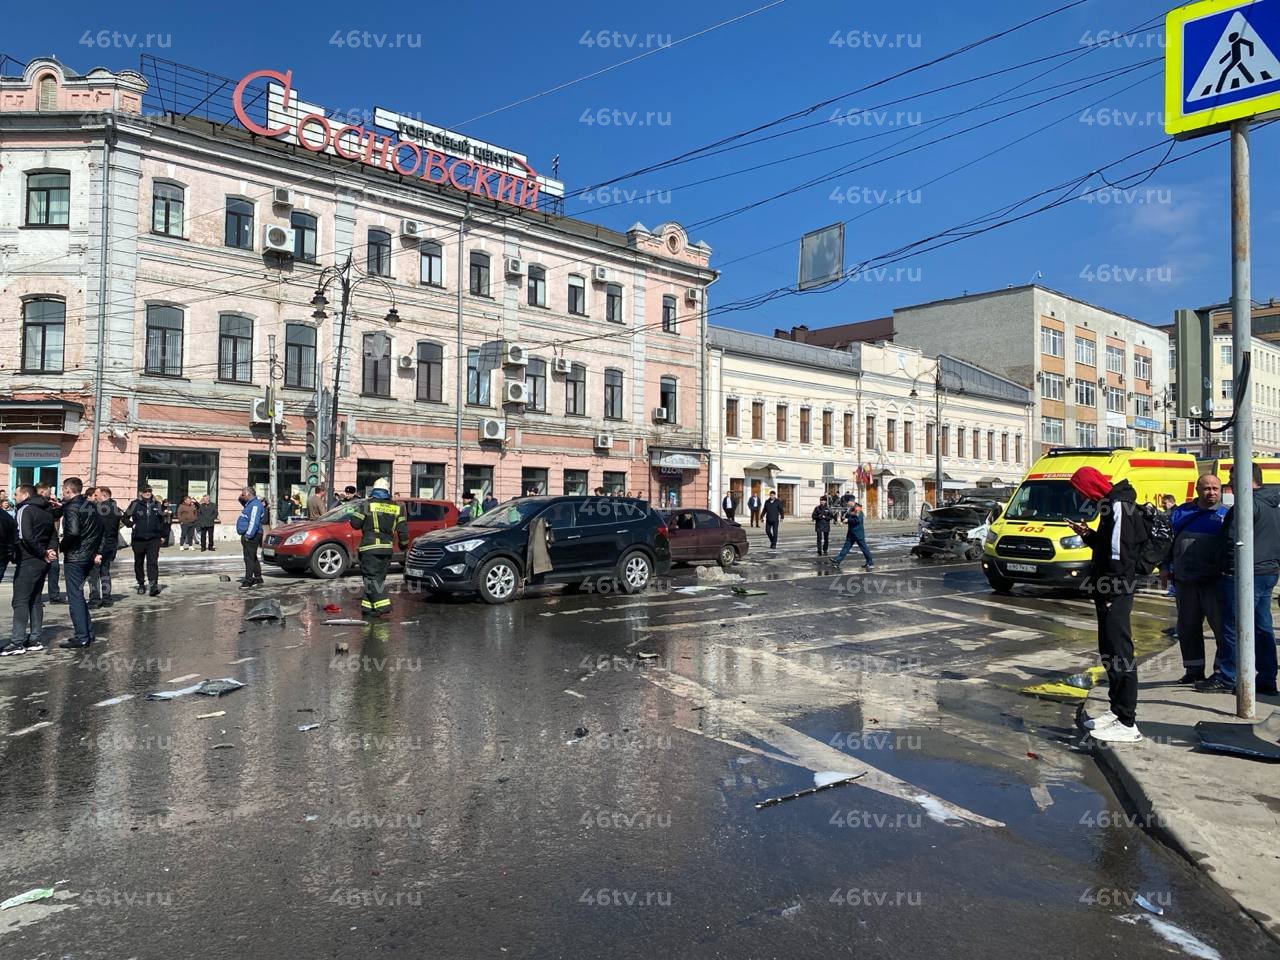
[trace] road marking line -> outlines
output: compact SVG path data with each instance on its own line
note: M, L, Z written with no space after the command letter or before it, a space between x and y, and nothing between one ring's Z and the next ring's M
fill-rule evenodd
M566 688L563 692L571 696L583 699L586 699L585 695L575 691Z
M1061 614L1057 615L1040 612L1030 608L1011 603L1002 603L978 598L956 595L945 599L953 599L960 602L983 606L1004 612L1014 616L1029 616L1082 629L1093 630L1097 628L1096 622Z

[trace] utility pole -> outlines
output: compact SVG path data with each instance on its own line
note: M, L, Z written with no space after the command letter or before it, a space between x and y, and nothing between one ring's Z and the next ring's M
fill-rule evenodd
M1249 119L1233 121L1231 128L1232 317L1235 420L1233 443L1234 475L1233 479L1235 539L1236 663L1237 716L1246 720L1255 718L1255 661L1253 504L1252 485L1253 449L1252 424L1252 386L1241 378L1250 360L1251 342L1250 158Z
M277 456L277 395L275 383L277 378L276 336L272 333L268 338L269 355L268 380L266 399L269 422L269 456L268 507L269 515L274 518L276 523L281 523L278 508L280 499L278 493Z
M941 506L943 502L942 492L943 488L943 469L941 449L941 432L942 428L941 413L942 378L940 358L935 373L935 413L934 436L935 472L935 509Z
M462 435L462 417L466 372L463 342L464 308L463 294L464 284L464 242L467 220L470 214L469 201L458 222L456 304L455 409L455 441L454 504L461 504L463 491Z

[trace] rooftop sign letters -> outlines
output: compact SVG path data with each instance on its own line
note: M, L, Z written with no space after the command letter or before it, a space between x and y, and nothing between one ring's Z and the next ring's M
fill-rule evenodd
M264 69L250 72L238 82L232 98L236 118L251 133L296 144L309 151L327 154L405 176L447 186L515 207L537 210L540 193L563 197L563 184L537 175L523 155L377 108L373 129L329 118L321 107L300 101L292 85L292 72ZM246 91L255 80L268 80L265 122L252 118L246 106ZM379 126L395 133L380 133Z

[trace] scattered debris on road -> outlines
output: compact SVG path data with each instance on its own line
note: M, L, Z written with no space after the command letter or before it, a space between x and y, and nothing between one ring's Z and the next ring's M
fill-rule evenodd
M0 903L0 910L4 910L21 905L51 898L55 892L53 887L47 888L35 888L12 897Z
M201 720L206 719L218 718L226 715L226 710L219 710L221 711L216 711L197 715L195 719Z
M837 786L852 782L862 777L865 773L850 775L839 773L820 773L815 775L815 782L821 778L826 781L807 789L779 797L767 799L755 804L757 810L776 805L795 799L827 790ZM839 779L826 780L826 777L836 776Z
M312 723L300 725L296 729L300 732L307 732L320 728L320 723Z
M642 660L653 660L658 659L659 654L651 652L638 652L637 657Z
M230 743L219 743L213 745L212 749L216 750L225 749L230 749L234 747L234 744Z
M323 625L363 625L364 621L360 619L350 618L337 618L323 621Z
M279 601L273 598L269 598L261 601L249 610L243 619L248 622L279 621L284 621L284 612Z
M40 729L47 727L52 726L52 721L41 721L31 725L12 732L7 735L10 737L17 737L26 735Z
M1164 912L1163 908L1153 903L1139 893L1135 898L1136 904L1149 912L1162 917Z
M702 581L725 582L723 583L744 581L744 577L740 575L727 573L718 566L702 566L700 565L695 568L695 573L698 580Z
M197 684L171 691L153 691L147 695L147 700L171 700L197 693L202 695L218 697L242 688L244 684L232 678L223 678L214 680L205 680Z
M1280 760L1280 711L1273 711L1269 717L1256 724L1203 721L1196 723L1196 731L1202 748L1213 752L1264 760Z
M731 587L731 592L739 596L762 596L767 595L767 591L755 589L750 589L738 586Z
M103 707L116 705L134 699L135 694L125 694L100 701L92 705L94 707Z

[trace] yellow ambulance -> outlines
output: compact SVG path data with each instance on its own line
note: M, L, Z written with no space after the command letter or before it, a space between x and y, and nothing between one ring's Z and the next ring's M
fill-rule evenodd
M1093 553L1066 524L1067 519L1097 527L1096 505L1080 496L1068 482L1075 471L1088 464L1114 483L1127 479L1135 489L1138 503L1158 506L1166 493L1180 504L1193 498L1198 471L1195 456L1126 448L1054 448L1040 458L1015 491L1001 515L994 521L984 543L982 567L990 585L998 592L1007 592L1017 583L1064 587L1084 584Z

